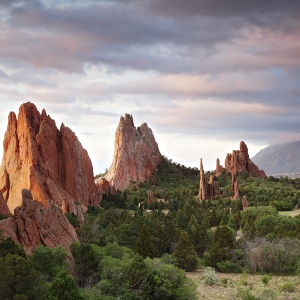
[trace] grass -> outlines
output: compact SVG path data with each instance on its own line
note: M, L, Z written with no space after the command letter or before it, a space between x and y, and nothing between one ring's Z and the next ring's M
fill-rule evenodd
M238 292L242 290L249 290L249 293L257 298L264 299L290 300L295 299L300 299L300 289L298 286L298 280L297 276L282 276L268 275L269 279L267 286L262 282L262 274L247 274L247 286L242 284L245 278L245 274L233 274L215 273L219 280L219 284L209 285L205 284L203 280L205 273L205 269L199 269L197 272L187 273L187 277L194 279L198 286L198 292L199 294L198 299L212 300L219 299L217 300L242 299L237 297ZM295 286L295 291L291 292L283 289L283 285L285 287ZM262 296L264 294L276 294L277 298L270 298Z
M298 215L300 215L300 209L295 209L297 210L289 211L281 211L280 210L279 215L290 217L288 216L293 217L294 217Z

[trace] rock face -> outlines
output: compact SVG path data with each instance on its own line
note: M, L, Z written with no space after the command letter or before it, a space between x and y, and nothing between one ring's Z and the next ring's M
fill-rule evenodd
M208 183L207 181L204 173L202 159L201 157L200 162L200 181L198 198L201 202L202 201L206 199L212 199L218 195L218 190L217 183L213 181L213 175L210 176L210 179Z
M54 119L53 121L44 109L40 114L35 105L29 102L22 105L19 110L18 119L13 111L9 114L7 130L5 134L3 145L4 149L2 163L0 170L0 188L10 211L13 212L16 207L22 205L21 190L24 188L30 190L34 199L38 199L46 208L51 201L53 201L62 208L64 202L64 207L71 212L78 214L78 208L74 203L80 203L85 206L90 205L97 205L101 197L94 182L92 164L87 152L82 146L73 132L62 124L59 131L57 128Z
M99 187L102 193L103 194L107 195L111 193L114 194L114 191L110 185L110 184L105 178L101 177L102 178L98 178L100 179L95 181L95 182L98 187Z
M238 199L240 197L239 192L239 185L238 180L236 176L236 174L232 174L232 191L234 195L231 199L234 200Z
M13 217L0 221L0 229L4 230L4 235L13 238L17 243L21 243L24 247L26 254L31 254L34 249L39 245L45 245L53 248L59 245L63 245L67 250L73 242L78 242L78 238L75 230L65 216L61 208L51 201L45 209L40 201L33 200L29 190L23 189L22 192L22 205L16 208Z
M8 216L11 215L11 214L7 205L6 201L5 201L1 191L0 192L0 215L4 216Z
M239 172L245 171L251 176L265 177L265 173L263 170L259 170L259 169L251 160L248 153L248 149L246 144L242 141L240 143L240 150L233 150L232 154L227 154L225 161L225 170L231 173L231 174L235 174ZM216 170L216 175L220 175L220 170Z
M242 199L242 203L243 209L244 211L247 207L248 209L248 204L249 206L246 195L244 195Z
M153 134L151 130L145 122L137 128L135 128L132 116L126 113L125 116L120 118L119 124L115 134L114 153L113 161L108 171L104 177L108 182L118 190L126 188L131 181L139 182L144 180L149 176L157 171L157 166L161 159L161 155Z

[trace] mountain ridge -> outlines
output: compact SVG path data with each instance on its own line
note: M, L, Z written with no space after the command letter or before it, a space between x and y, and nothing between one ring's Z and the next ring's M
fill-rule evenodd
M265 171L267 175L272 176L286 176L294 178L300 176L300 141L295 141L281 144L272 145L260 150L252 159L255 163L261 167Z

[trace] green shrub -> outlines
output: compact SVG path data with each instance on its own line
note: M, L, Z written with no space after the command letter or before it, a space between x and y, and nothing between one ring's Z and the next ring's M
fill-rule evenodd
M225 273L240 273L242 272L242 268L236 263L234 263L228 260L224 261L217 263L217 267L220 272Z
M267 275L263 275L262 277L262 281L265 285L268 284L269 281L269 277Z
M221 283L226 284L228 283L228 279L226 278L222 278L220 279Z
M264 300L277 300L278 298L277 292L273 290L269 289L265 289L267 290L264 290L259 298L259 299Z
M216 275L215 270L214 268L208 267L205 271L203 278L204 283L208 285L213 285L218 283L219 281L219 280Z
M260 299L251 294L250 290L248 289L250 288L243 289L239 288L238 291L237 295L237 299L248 300L260 300Z
M293 283L285 283L287 284L283 284L280 289L282 292L287 292L291 293L296 291L296 289Z

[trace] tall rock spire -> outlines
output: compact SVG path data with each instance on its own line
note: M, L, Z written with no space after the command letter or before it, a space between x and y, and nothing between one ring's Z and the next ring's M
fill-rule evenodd
M132 116L126 113L125 116L120 118L120 121L115 134L114 151L113 161L108 171L105 175L105 179L109 181L110 185L115 187L115 189L123 189L128 186L131 181L137 182L145 180L149 176L156 172L158 163L160 162L161 156L159 149L151 130L145 122L137 128L135 128Z
M214 176L210 175L210 179L208 183L207 181L204 172L202 160L202 157L200 160L200 178L199 191L198 198L201 202L202 201L206 199L212 199L216 196L218 195L218 188L216 182L213 181L213 177Z

